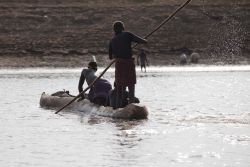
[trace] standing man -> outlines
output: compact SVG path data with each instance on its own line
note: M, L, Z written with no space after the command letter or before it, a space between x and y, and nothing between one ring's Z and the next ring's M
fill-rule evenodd
M148 67L149 66L145 51L142 49L141 50L141 51L138 57L137 58L137 63L139 66L139 58L140 60L141 72L143 68L144 68L145 73L146 71L146 63Z
M129 103L133 103L134 101L135 92L136 76L135 68L134 59L132 56L132 48L131 46L132 42L141 43L147 43L147 40L133 34L133 33L123 31L125 30L123 22L119 21L115 21L113 25L113 29L115 34L111 41L110 40L109 49L109 58L112 59L116 59L115 68L115 80L117 87L117 100L118 98L116 107L123 107L122 102L125 98L123 94L128 86L129 96L128 94L129 99Z

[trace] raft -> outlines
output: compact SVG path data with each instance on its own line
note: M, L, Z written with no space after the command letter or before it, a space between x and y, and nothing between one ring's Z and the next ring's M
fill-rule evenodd
M148 111L145 105L135 104L134 103L130 104L123 108L113 109L112 107L108 107L100 106L96 104L92 103L89 100L85 99L80 101L75 101L64 109L66 111L72 111L87 112L91 114L97 115L99 116L116 118L121 119L147 119L148 115ZM70 96L66 94L61 96L51 95L49 95L44 92L43 92L40 99L40 105L42 108L49 109L57 110L64 106L66 104L70 102L74 97Z

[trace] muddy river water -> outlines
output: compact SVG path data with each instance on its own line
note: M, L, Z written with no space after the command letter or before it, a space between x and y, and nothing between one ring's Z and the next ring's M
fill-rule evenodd
M62 112L58 116L51 110L46 110L39 107L39 99L42 92L51 93L65 89L70 90L72 94L77 94L77 85L81 69L39 69L35 68L27 69L0 69L0 91L1 95L0 106L0 167L42 167L46 166L61 167L77 166L128 167L164 167L168 166L179 167L193 167L197 166L208 167L220 167L224 166L237 167L250 167L250 66L198 66L196 67L150 67L147 73L142 73L138 68L137 75L136 95L140 98L141 102L148 107L149 115L148 120L122 120L102 117L81 112ZM114 74L112 68L104 77L113 82Z

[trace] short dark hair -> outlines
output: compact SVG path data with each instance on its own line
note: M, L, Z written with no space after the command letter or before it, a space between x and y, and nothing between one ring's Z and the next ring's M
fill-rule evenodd
M97 63L95 62L89 62L88 67L89 68L96 70L97 70Z
M124 23L121 21L115 21L113 25L113 31L114 29L115 33L119 33L123 31L125 28L124 27Z

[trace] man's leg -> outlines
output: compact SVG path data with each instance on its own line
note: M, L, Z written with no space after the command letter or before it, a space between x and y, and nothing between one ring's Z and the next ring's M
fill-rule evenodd
M128 86L129 93L128 97L129 95L129 104L132 103L134 103L135 89L135 85L132 85Z
M126 87L120 86L117 85L117 89L116 102L116 108L118 108L122 107L124 96L124 92Z
M145 71L145 65L143 63L141 66L141 70L143 73L143 67L144 69L144 73Z

